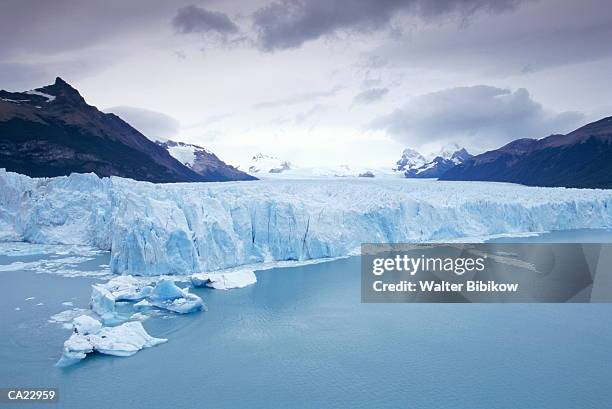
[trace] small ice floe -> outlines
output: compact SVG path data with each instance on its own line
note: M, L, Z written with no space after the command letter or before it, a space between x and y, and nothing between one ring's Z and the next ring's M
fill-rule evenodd
M35 305L37 306L44 306L44 303L40 302Z
M15 311L19 311L22 309L19 307L15 307Z
M84 315L91 315L91 310L84 309L78 308L74 308L72 309L63 311L53 315L49 318L48 322L54 324L60 324L67 329L71 329L73 320L78 317Z
M65 306L69 306L71 307L73 306L73 302L69 301L64 302L60 303Z
M25 301L28 301L33 300L37 297L29 297L25 298Z
M212 288L225 290L235 288L242 288L252 284L256 283L257 279L253 271L251 270L242 270L240 271L222 273L206 273L194 274L190 277L192 284L196 287L201 287L206 286Z
M153 307L163 309L182 314L185 314L200 311L204 308L204 304L201 298L194 294L189 293L188 288L180 288L171 280L163 279L153 288L150 295L146 298L134 305L135 309L141 310Z
M60 367L69 366L85 358L89 353L98 352L104 354L124 357L131 356L143 348L152 347L167 342L167 339L153 337L148 334L140 322L136 321L128 322L115 327L104 327L100 321L86 315L73 319L73 332L69 339L65 341L62 356L56 364Z

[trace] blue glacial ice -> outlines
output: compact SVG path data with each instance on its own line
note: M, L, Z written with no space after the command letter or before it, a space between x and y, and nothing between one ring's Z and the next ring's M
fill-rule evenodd
M501 183L420 181L399 179L271 180L248 182L174 184L154 184L115 177L99 178L92 174L73 174L67 177L36 179L0 170L0 241L24 241L43 244L72 244L85 245L111 252L111 269L113 273L138 275L189 274L215 271L248 264L286 260L305 260L350 255L364 242L410 242L441 241L467 237L479 238L495 235L586 228L612 228L612 190L600 190L528 187Z
M204 309L204 304L201 298L194 294L189 293L189 288L179 288L172 280L162 279L155 286L148 297L133 306L138 309L145 309L153 307L170 311L181 314L186 314L200 311Z

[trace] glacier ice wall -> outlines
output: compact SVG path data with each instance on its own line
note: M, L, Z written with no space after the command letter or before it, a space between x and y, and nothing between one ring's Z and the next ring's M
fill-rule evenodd
M246 182L171 184L154 184L113 177L99 178L93 174L73 174L67 177L36 179L0 170L0 241L26 241L35 243L88 245L111 251L111 268L114 273L147 275L162 274L188 274L265 261L282 260L301 260L348 255L363 242L418 242L511 233L537 232L563 229L612 227L612 190L600 190L526 187L512 184L469 182L442 182L396 179L271 180Z

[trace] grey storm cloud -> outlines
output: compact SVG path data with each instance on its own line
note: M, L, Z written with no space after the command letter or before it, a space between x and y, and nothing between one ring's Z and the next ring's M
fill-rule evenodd
M415 97L404 106L387 115L375 119L370 125L370 129L384 129L397 140L412 146L435 142L460 141L469 146L492 148L509 141L519 138L539 138L554 133L567 132L578 126L584 118L583 114L571 111L559 113L551 112L532 99L528 91L523 88L513 91L485 85L452 88Z
M358 104L368 104L382 99L389 92L388 88L372 88L361 92L354 97L353 103Z
M105 109L104 112L114 113L139 131L144 135L153 141L158 140L163 141L170 139L178 134L180 127L179 122L174 118L166 114L155 111L129 106L118 106Z
M401 11L427 19L454 14L460 15L464 18L480 11L496 13L514 9L522 0L380 0L376 1L366 0L311 0L307 1L295 0L284 0L271 3L257 10L252 17L260 47L268 51L298 47L310 40L315 40L323 36L334 34L339 31L367 32L389 26L394 16Z
M193 5L180 8L172 21L172 25L178 33L217 33L223 35L237 33L239 30L238 26L225 14L221 12L212 11Z
M56 0L52 1L36 0L1 0L0 5L0 88L20 89L37 86L52 81L58 75L74 81L103 70L117 61L117 56L110 52L87 55L83 50L98 45L121 41L155 29L165 22L176 10L176 6L164 0L106 0L102 2L75 0ZM31 57L57 57L43 64Z
M509 13L493 18L472 19L468 24L458 29L449 24L442 24L410 31L409 35L381 43L372 53L377 57L384 57L391 65L427 69L451 69L456 73L461 71L476 72L480 75L521 74L531 73L548 68L606 59L612 57L612 10L609 0L584 0L580 2L562 1L552 1L526 2L524 7L517 7L514 13Z

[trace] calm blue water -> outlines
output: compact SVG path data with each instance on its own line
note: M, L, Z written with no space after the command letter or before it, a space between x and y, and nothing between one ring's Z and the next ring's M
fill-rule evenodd
M0 302L0 386L60 387L60 404L39 406L45 408L306 408L338 407L355 408L455 408L462 409L543 408L610 408L612 397L612 304L533 304L529 305L479 304L360 304L360 259L352 258L327 263L257 272L258 284L233 291L194 290L208 302L208 312L169 319L151 318L143 323L152 335L171 339L167 344L142 351L130 358L94 356L69 369L54 368L68 331L46 321L50 315L66 309L60 302L73 301L76 307L87 307L92 278L65 278L47 274L35 274L22 271L0 273L0 288L4 289ZM565 233L525 240L555 241Z

